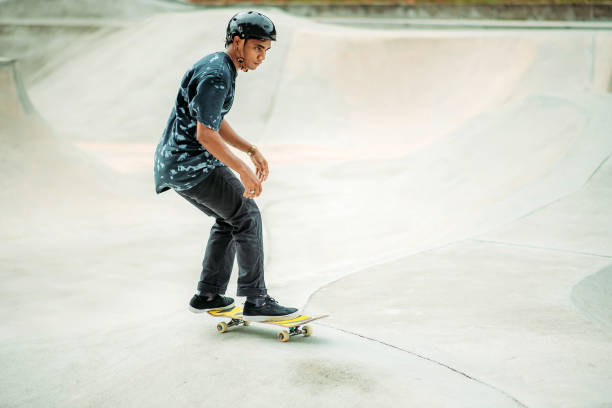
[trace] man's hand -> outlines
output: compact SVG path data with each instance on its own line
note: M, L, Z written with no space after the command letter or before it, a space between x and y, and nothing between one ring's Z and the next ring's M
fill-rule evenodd
M259 150L255 150L255 151L250 157L255 166L256 170L257 177L260 183L266 180L268 176L269 172L268 165L267 161Z
M262 188L261 181L256 176L250 168L245 165L243 170L239 173L241 181L245 188L243 195L246 198L254 198L259 196L262 192Z
M211 131L225 142L243 152L250 152L251 147L255 149L249 156L255 166L256 172L254 173L245 163L240 160L229 151L223 142L223 147L222 152L218 151L212 151L208 146L207 139L215 139L214 137L202 138L201 142L208 151L224 163L239 173L241 181L245 188L244 197L249 198L253 198L259 196L262 191L261 183L267 179L269 173L267 160L264 157L256 148L247 141L238 135L224 119L221 124L218 132ZM204 136L209 134L206 127L198 123L198 136L200 133L200 127L202 127L202 135ZM200 135L197 139L200 140Z

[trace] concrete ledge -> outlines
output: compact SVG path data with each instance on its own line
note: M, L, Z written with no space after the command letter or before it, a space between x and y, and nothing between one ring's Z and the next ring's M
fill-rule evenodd
M612 21L612 2L607 2L588 4L406 4L388 3L366 4L346 4L314 3L302 4L270 1L238 2L211 2L199 0L190 0L191 4L211 6L253 6L257 7L274 6L296 15L308 17L376 17L393 18L446 19L466 18L473 19L528 20L584 21Z
M526 30L524 29L551 30L569 29L578 30L612 30L612 21L551 21L533 20L529 21L521 20L502 20L468 19L464 18L458 19L433 19L399 18L335 17L314 17L313 20L323 23L341 25L364 28L377 28L392 29L403 28L426 29L515 29Z
M437 4L393 5L338 5L324 4L308 6L302 6L290 4L282 7L294 14L314 16L357 16L380 17L429 18L440 18L444 19L453 18L519 20L603 21L612 20L612 3L606 4L500 4L496 5L478 4L473 5L461 4L449 4L445 5Z
M57 27L80 28L105 27L116 27L121 28L128 27L130 23L128 21L105 19L96 19L92 18L88 19L56 18L34 19L21 19L17 18L7 19L2 18L0 21L0 27L5 26L34 27Z

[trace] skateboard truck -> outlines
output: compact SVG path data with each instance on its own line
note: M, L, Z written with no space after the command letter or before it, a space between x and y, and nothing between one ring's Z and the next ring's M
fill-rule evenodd
M281 342L285 342L289 340L292 336L303 335L304 337L308 337L312 334L312 330L311 326L295 326L291 327L287 330L278 331L277 336ZM216 325L218 333L225 333L229 328L237 326L249 326L250 322L246 320L233 318L228 322L221 322Z
M240 325L249 326L250 322L245 320L233 318L228 322L221 322L217 324L217 330L219 333L223 333L227 331L229 327L240 326Z
M321 315L313 317L301 315L292 319L281 321L262 321L257 323L280 326L288 329L277 332L277 338L282 342L288 342L292 336L302 335L306 337L312 336L312 327L304 324L329 316L327 315ZM208 311L209 314L215 317L228 317L232 320L228 322L219 322L216 326L218 333L225 333L229 328L237 326L249 326L251 322L243 318L241 307L234 307L226 310L220 310Z
M289 331L285 330L279 331L277 335L281 342L285 342L289 340L291 336L303 335L304 337L308 337L312 335L312 327L307 325L302 328L299 326L289 327Z

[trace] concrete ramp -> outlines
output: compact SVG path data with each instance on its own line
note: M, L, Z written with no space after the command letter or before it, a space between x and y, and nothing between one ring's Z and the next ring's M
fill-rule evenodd
M397 158L434 141L456 129L477 114L499 105L511 96L519 80L535 57L537 46L527 38L513 37L479 37L380 31L354 30L327 32L320 30L298 29L293 36L265 140L278 143L310 143L337 149L343 159ZM304 120L305 113L310 119Z
M132 22L104 38L81 38L77 58L58 57L50 66L58 67L36 83L29 93L51 130L2 132L2 141L11 147L1 160L2 270L0 353L10 385L0 386L1 404L14 406L223 404L267 406L292 393L296 406L340 406L407 405L435 407L604 407L610 404L611 338L604 315L609 312L608 292L611 253L610 156L612 152L612 32L603 30L373 30L320 25L273 10L265 11L276 22L280 38L259 70L238 75L235 105L226 119L240 134L257 145L270 162L271 173L257 202L263 214L266 279L270 293L279 301L332 315L315 327L316 336L280 346L266 329L216 334L215 320L186 313L198 276L211 221L171 191L157 197L153 191L152 154L172 106L182 74L202 55L222 49L225 24L236 9L216 9L193 13L170 13Z
M321 271L342 270L350 263L354 268L464 239L509 223L581 188L612 151L611 95L606 91L612 70L612 38L609 32L485 31L380 31L308 26L294 30L269 120L260 145L300 185L294 189L283 184L284 199L276 199L267 209L272 219L279 219L296 240L292 259L278 260L272 270L298 269L312 279L324 279ZM322 234L321 213L332 223L334 233ZM299 164L309 174L293 173L291 164ZM296 213L295 208L304 204L314 210Z
M571 101L575 92L606 92L612 66L610 37L605 33L561 35L543 33L503 31L484 32L363 30L308 26L296 29L292 34L291 46L284 63L265 140L280 143L303 143L307 141L324 146L336 147L346 154L360 152L368 157L392 154L397 157L450 133L478 115L496 110L510 102L516 102L531 96L567 96ZM564 64L553 63L558 59L564 59Z
M572 295L572 299L576 304L584 313L595 321L607 328L608 332L612 332L612 264L594 274L587 277L580 282L573 288Z
M104 219L109 223L121 223L120 213L126 215L132 211L125 209L125 202L120 204L115 198L134 188L118 180L98 158L87 154L49 126L49 122L38 113L31 102L22 81L16 59L1 59L0 64L0 142L3 146L0 150L0 189L1 213L0 222L3 237L8 240L29 237L36 231L53 231L46 238L71 229L82 230L83 226ZM138 202L145 206L142 201L135 199L132 203Z
M4 121L22 117L26 115L34 113L34 110L24 86L17 68L17 61L14 59L0 57L0 118Z

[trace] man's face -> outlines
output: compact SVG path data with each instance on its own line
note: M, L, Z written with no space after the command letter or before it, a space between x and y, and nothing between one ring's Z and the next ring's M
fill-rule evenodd
M267 51L271 48L271 40L247 39L244 48L244 56L245 60L244 65L250 70L254 70L265 60Z

